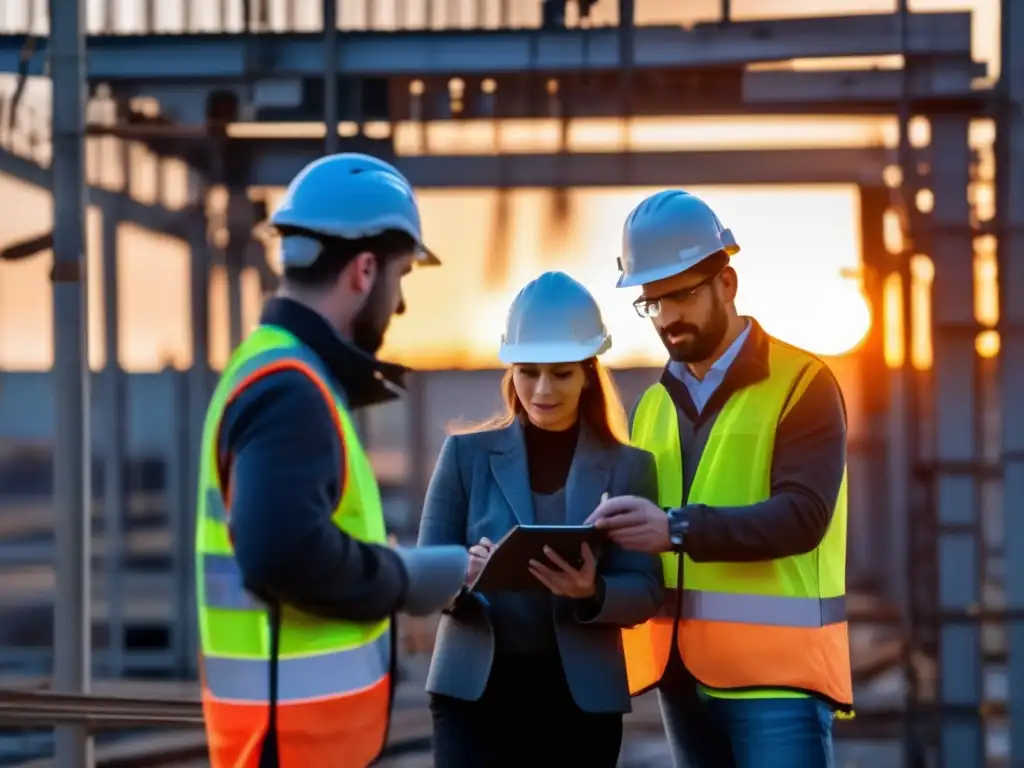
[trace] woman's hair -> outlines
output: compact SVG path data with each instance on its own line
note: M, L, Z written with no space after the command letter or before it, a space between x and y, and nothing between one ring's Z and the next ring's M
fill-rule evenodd
M594 356L581 362L586 379L586 384L581 393L579 405L579 417L600 441L610 444L624 444L629 442L626 415L616 386L606 367ZM460 434L508 427L518 418L525 418L525 411L516 393L513 377L513 366L506 371L500 386L504 409L485 421L473 424L454 422L448 426L452 433Z

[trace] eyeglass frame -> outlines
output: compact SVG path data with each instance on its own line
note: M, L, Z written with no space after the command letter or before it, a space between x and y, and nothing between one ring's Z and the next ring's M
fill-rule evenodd
M725 266L703 280L692 286L672 291L656 298L650 299L641 297L633 302L634 309L639 317L643 319L655 319L661 315L661 302L667 299L672 301L685 302L691 299L704 288L712 284L717 277L724 271Z

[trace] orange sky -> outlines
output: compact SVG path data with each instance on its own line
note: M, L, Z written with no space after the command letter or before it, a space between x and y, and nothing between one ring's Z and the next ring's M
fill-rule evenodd
M524 190L512 194L508 278L497 287L488 287L484 278L487 255L490 251L497 194L489 191L428 191L420 195L428 241L444 258L443 268L418 270L406 280L410 312L393 323L385 354L421 368L493 366L505 310L521 285L545 269L565 269L586 284L600 300L615 343L608 362L623 365L653 363L664 355L659 341L647 324L637 318L630 305L635 292L614 289L621 223L632 206L653 189L580 190L570 194L570 224L562 231L550 222L551 194L543 190ZM698 189L733 229L744 249L735 262L742 279L740 308L757 316L771 332L824 353L842 351L856 343L867 327L867 311L855 280L841 278L841 270L857 267L859 240L854 189L845 187L793 188L764 191L738 188ZM121 278L126 289L120 303L125 361L135 369L158 369L169 361L187 365L187 253L181 245L122 227ZM48 257L0 267L0 359L7 368L32 368L48 366L51 304L47 281ZM46 195L25 189L9 197L21 201L14 219L25 232L45 227ZM224 284L216 284L214 337L217 363L227 354ZM92 286L94 364L103 361L99 287ZM90 266L94 277L99 271L98 215L92 216ZM254 322L259 300L254 280L248 280L247 323ZM797 212L804 223L798 236L790 226L779 226Z
M421 192L427 237L445 259L444 268L417 272L408 281L409 315L394 322L386 353L412 365L468 367L493 364L501 323L509 300L523 283L544 269L563 268L588 285L602 303L615 343L609 361L620 364L657 363L664 355L656 336L630 309L631 293L613 290L621 222L632 206L651 189L575 190L570 196L569 221L561 227L551 222L552 198L545 190L521 190L512 195L508 248L512 264L505 283L496 288L484 285L485 259L493 250L496 194L487 190ZM699 189L734 231L745 251L735 261L741 277L740 306L781 337L824 354L846 350L861 338L869 320L856 280L843 275L859 265L859 237L855 191L852 187L746 188ZM869 146L892 143L895 133L893 120L869 118L635 120L628 138L614 121L579 121L572 131L572 148L611 152L626 140L637 150L755 146ZM132 369L147 370L188 363L186 274L187 254L180 244L122 227L122 358ZM51 310L46 258L0 267L0 368L41 368L50 363ZM0 197L7 201L0 225L0 238L9 241L40 232L50 225L49 195L0 177ZM894 3L881 0L732 0L735 16L891 11ZM992 59L998 19L996 0L912 2L914 10L975 8L975 47L980 58ZM636 0L641 23L666 23L711 18L718 1ZM520 123L504 126L504 151L543 150L555 133L546 125ZM474 151L474 142L488 141L492 132L472 126L436 126L430 145ZM223 361L227 348L223 284L216 284L213 331L215 363ZM90 265L95 275L99 268L98 215L91 216ZM93 332L95 342L103 338L99 288L93 285ZM252 279L247 281L246 322L254 321L260 299ZM20 26L19 0L8 0L1 24ZM141 193L153 172L142 156L134 163ZM45 109L46 83L36 82L29 96ZM320 0L297 0L298 17L308 16ZM535 0L515 0L512 6L527 15L540 4ZM158 4L164 26L173 23L172 2ZM383 23L395 0L373 0ZM398 146L412 152L410 133L398 127ZM93 343L91 357L96 365L104 359L100 343ZM129 24L135 3L124 2L122 19ZM214 3L193 2L196 19ZM280 11L281 0L272 0L272 19ZM403 0L413 10L427 1ZM439 7L461 8L459 2L444 1ZM598 9L615 7L611 0L601 0ZM468 10L478 0L461 0ZM91 0L93 14L103 3ZM109 177L110 161L101 163Z

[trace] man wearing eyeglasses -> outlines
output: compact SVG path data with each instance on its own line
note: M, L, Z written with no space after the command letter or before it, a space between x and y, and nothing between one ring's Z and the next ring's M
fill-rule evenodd
M655 454L659 479L659 506L638 497L613 497L598 507L589 519L624 548L661 554L667 598L662 614L645 625L623 631L631 689L635 694L657 687L675 765L696 768L831 768L833 716L852 712L852 689L845 604L846 495L846 417L840 387L826 365L814 355L770 337L754 319L739 315L735 306L739 278L729 262L740 246L704 200L672 189L645 199L625 221L619 287L639 287L642 295L633 303L640 317L651 319L671 358L660 379L639 398L629 421L633 443Z

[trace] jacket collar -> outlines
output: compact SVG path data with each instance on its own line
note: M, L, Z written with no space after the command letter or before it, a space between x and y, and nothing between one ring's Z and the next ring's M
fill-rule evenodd
M578 442L566 483L566 524L580 524L600 503L602 493L608 490L613 462L612 455L583 421L580 425ZM523 422L516 418L511 425L496 431L491 454L491 470L497 484L520 524L529 525L535 522L532 495L530 489Z
M695 425L705 421L718 412L735 392L758 383L767 379L770 374L770 350L771 338L753 318L747 318L750 324L750 333L726 373L720 385L709 399L702 412L698 414L686 386L677 377L671 373L667 364L662 374L660 381L670 394L674 402L679 406Z
M360 349L345 339L316 311L290 298L275 296L266 302L260 318L260 324L278 327L286 331L311 350L324 364L344 392L351 410L390 401L400 396L398 390L405 390L404 376L409 370L402 366L381 361Z

